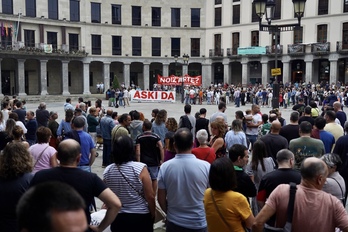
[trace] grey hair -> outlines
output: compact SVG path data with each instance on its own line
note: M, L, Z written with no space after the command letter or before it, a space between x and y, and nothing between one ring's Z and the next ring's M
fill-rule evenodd
M206 144L207 144L208 140L207 142L208 138L208 134L206 130L204 129L199 130L196 134L196 137L198 141L201 145Z
M338 154L330 153L326 153L328 154L324 154L320 159L324 161L325 162L327 166L332 167L336 166L337 167L336 169L338 170L342 164L342 160L341 160L340 156L336 155Z

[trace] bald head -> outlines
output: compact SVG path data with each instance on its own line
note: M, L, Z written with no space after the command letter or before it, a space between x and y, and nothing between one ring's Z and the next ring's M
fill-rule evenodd
M65 139L67 140L63 140L59 145L57 149L57 157L61 164L65 165L69 165L74 164L77 159L79 158L81 151L80 152L81 148L80 145L76 140L70 139Z
M337 101L333 103L333 107L335 111L337 111L341 109L341 103L338 101Z
M301 175L303 180L310 181L310 182L315 181L321 175L326 177L328 174L328 169L326 164L325 163L325 162L318 158L314 157L309 157L302 162L300 169Z
M281 123L277 120L276 120L272 122L271 125L271 133L275 134L279 134L281 127Z

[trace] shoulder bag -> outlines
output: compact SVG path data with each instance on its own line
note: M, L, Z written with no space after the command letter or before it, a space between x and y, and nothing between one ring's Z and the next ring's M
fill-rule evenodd
M41 158L44 152L49 146L50 145L47 145L40 154L34 165L34 168L38 162Z
M215 199L213 195L213 189L211 189L211 195L215 208L219 215L222 220L227 227L229 231L233 231L231 227L227 222L220 211L216 203Z
M116 165L120 173L124 179L133 190L142 198L146 201L144 194L144 193L141 192L137 190L125 175L120 169L119 165ZM136 175L134 171L133 166L132 168L135 175Z
M339 187L341 191L342 197L341 199L340 199L344 206L345 208L346 203L345 196L342 188L338 181L334 178L330 177L327 177L332 179L335 180Z

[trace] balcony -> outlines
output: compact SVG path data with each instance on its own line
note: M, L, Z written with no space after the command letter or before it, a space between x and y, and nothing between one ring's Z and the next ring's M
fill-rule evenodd
M39 56L60 57L58 56L67 57L86 57L88 54L83 47L75 47L69 49L69 45L64 44L59 46L55 46L51 44L37 43L33 44L30 46L25 46L23 42L13 42L15 43L10 42L6 43L1 41L0 46L0 54L12 56L15 55L20 55Z
M330 53L330 42L325 42L327 43L315 43L311 44L311 50L312 54L318 56L325 55Z
M238 47L234 47L232 48L227 48L227 56L231 58L239 58L242 56L238 55Z
M336 45L336 49L337 53L344 54L348 54L348 41L337 41Z
M219 58L223 57L224 53L224 49L209 49L209 57L212 58Z
M283 53L283 45L279 45L279 43L276 47L275 45L270 46L266 46L266 55L269 56L275 56L276 53L276 51L278 55L282 55Z
M288 55L291 56L301 56L305 55L305 53L306 45L304 44L289 44L288 47Z

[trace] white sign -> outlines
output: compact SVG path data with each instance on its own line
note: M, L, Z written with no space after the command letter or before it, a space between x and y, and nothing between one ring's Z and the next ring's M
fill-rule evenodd
M132 102L175 102L176 95L175 91L147 91L135 90L131 90L130 93Z

